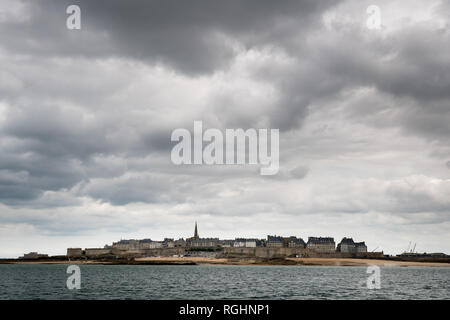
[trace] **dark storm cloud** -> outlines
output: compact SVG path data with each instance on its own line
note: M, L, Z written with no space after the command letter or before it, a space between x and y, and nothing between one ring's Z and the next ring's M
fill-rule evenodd
M312 104L322 101L327 101L331 104L339 99L339 95L344 91L362 88L375 88L381 92L392 96L392 100L404 98L403 104L389 106L396 114L396 118L382 120L387 124L392 121L394 126L400 126L411 133L444 141L450 136L449 126L445 125L450 116L449 100L450 96L450 75L447 71L450 67L450 32L448 25L437 27L424 23L407 25L403 28L382 36L359 25L354 25L350 28L337 26L328 30L320 26L313 30L307 29L306 34L298 39L294 34L287 32L284 41L278 41L277 45L285 51L290 61L288 65L266 64L255 70L253 76L259 80L272 84L279 91L279 98L273 108L257 113L252 120L235 112L226 118L231 124L255 126L261 118L269 119L270 126L279 128L283 131L300 127L307 116ZM232 111L247 108L245 100L225 97L213 101L226 116L230 104L237 106ZM379 110L379 106L367 105L358 105L355 112L367 116ZM361 4L361 12L366 8Z
M235 49L229 39L246 48L261 45L275 44L285 37L293 34L298 35L318 23L318 15L325 9L335 5L337 1L317 0L296 1L292 0L277 3L268 0L262 1L253 0L243 1L208 1L204 0L186 1L119 1L48 1L42 0L26 4L31 18L25 22L10 22L3 26L10 31L1 36L2 42L7 42L10 49L25 53L52 55L109 56L123 56L151 62L161 62L183 72L196 74L214 71L227 65L235 54ZM82 29L78 32L71 32L65 28L66 17L65 10L71 4L80 5L82 14Z
M80 182L99 177L112 178L125 173L127 169L124 157L140 156L163 152L169 154L169 143L170 131L153 131L143 128L137 134L138 138L129 144L125 141L121 142L108 136L121 130L120 124L113 126L102 123L100 114L94 122L88 123L70 113L64 112L55 106L39 105L35 107L19 108L7 114L8 122L0 129L0 133L6 143L2 148L2 157L0 157L0 168L4 170L0 176L0 200L9 205L21 204L21 200L28 201L42 195L44 191L54 191L64 189L70 189ZM129 202L140 197L131 190L125 192L117 187L117 196L122 194L121 198L128 197ZM156 198L151 196L146 196L142 198L151 202ZM99 192L92 192L91 196L102 198ZM105 188L115 188L117 184L107 184ZM149 163L147 165L139 170L148 170Z
M448 24L442 28L432 27L426 24L406 26L400 30L382 37L375 35L367 35L367 31L357 28L322 34L322 38L306 49L303 53L308 62L308 72L298 69L293 71L291 84L301 83L301 86L284 86L284 92L288 100L297 95L303 95L307 102L319 101L323 99L339 101L339 95L345 90L354 90L360 88L375 88L382 94L388 95L390 101L385 105L365 104L354 105L354 114L371 121L380 118L376 122L385 126L400 127L409 133L448 144L450 136L450 126L446 125L450 120L450 73L450 31ZM292 119L292 112L286 112L286 119Z
M220 69L229 64L236 52L224 38L231 39L246 49L277 45L287 51L298 63L289 70L267 70L267 65L254 76L263 76L267 73L268 79L280 92L280 98L271 109L255 118L269 118L270 126L288 130L300 126L307 115L310 104L316 100L331 97L344 89L359 86L374 86L395 96L408 96L423 103L438 99L448 99L450 78L444 66L449 65L448 45L448 29L435 30L422 26L411 26L383 40L366 38L367 31L356 28L349 30L325 31L320 23L321 14L338 3L327 1L289 1L278 4L268 1L191 1L187 2L157 1L146 2L132 1L77 1L82 8L83 30L74 32L65 29L65 9L71 1L44 1L32 3L31 19L25 23L12 23L4 25L11 31L3 35L9 49L24 53L63 56L81 56L95 57L122 56L152 63L162 62L179 71L190 74L210 72ZM236 115L225 118L229 125L255 126L255 120ZM238 105L243 103L225 98L214 101L217 105L230 103ZM431 125L434 131L442 126ZM429 110L437 108L430 103Z
M125 176L113 179L101 179L92 181L83 191L86 195L108 202L114 205L122 205L134 202L147 202L151 203L166 202L181 202L184 200L175 189L177 186L168 176L154 175L145 175Z
M381 38L356 25L346 28L326 29L321 22L322 14L338 3L333 1L174 1L41 1L25 2L29 18L22 20L2 20L0 37L2 50L11 56L4 58L8 86L0 86L3 101L9 104L4 125L0 129L1 136L9 142L2 147L0 183L0 199L11 204L36 198L48 190L70 189L81 183L79 194L119 205L133 202L164 203L189 201L189 189L197 183L214 184L214 179L194 180L171 180L170 175L180 175L187 169L169 166L170 134L175 125L135 111L138 107L125 99L114 102L117 95L135 97L126 90L133 81L125 66L117 73L109 73L103 78L88 69L97 66L96 61L107 61L112 57L150 66L161 64L189 79L194 79L227 69L237 56L253 50L267 50L268 59L249 69L247 77L274 90L278 96L263 108L256 101L243 99L251 95L251 90L242 89L241 95L233 88L208 96L209 108L197 110L181 119L186 123L208 116L219 119L222 127L259 127L261 122L268 127L279 128L282 133L301 128L313 108L322 103L328 107L340 99L343 91L365 87L374 89L392 99L386 107L394 116L388 118L379 106L358 104L346 115L370 124L397 127L414 134L445 143L450 135L450 111L449 107L450 78L449 31L424 25L410 26ZM70 4L79 4L82 12L82 29L78 31L67 30L65 9ZM131 157L145 157L149 155L166 156L164 164L147 163L136 168L127 164ZM308 174L307 167L298 167L280 174L275 180L300 180ZM221 180L224 176L216 169L202 169L196 173ZM139 172L152 172L160 170L167 172L167 177L139 176ZM154 105L160 115L168 112L166 105ZM348 211L356 210L354 204L350 204ZM172 95L170 86L164 94ZM134 175L126 176L131 167ZM272 58L277 54L282 55L279 60ZM65 65L75 66L65 71Z
M64 111L57 105L40 105L36 105L16 108L8 114L8 123L4 126L2 133L16 138L20 140L22 145L17 146L24 151L28 151L38 153L49 157L62 157L66 156L83 158L95 152L101 153L108 152L111 147L102 134L100 127L83 122L80 114L74 115Z
M355 29L349 32L332 33L330 41L319 46L316 52L318 61L322 61L326 72L335 79L340 79L354 86L376 86L379 90L387 92L395 96L407 96L424 103L430 100L444 100L450 98L450 76L446 71L450 64L450 58L448 54L450 47L450 29L437 29L426 26L406 26L405 28L383 38L373 37L367 38L367 31ZM351 46L337 44L339 43L352 43Z
M29 200L41 195L45 190L59 190L63 188L69 188L73 186L85 177L83 170L78 164L77 161L68 157L53 157L40 154L29 151L25 153L20 152L18 153L7 150L2 150L3 152L0 162L0 190L0 198L2 202L9 204L20 202L20 200Z

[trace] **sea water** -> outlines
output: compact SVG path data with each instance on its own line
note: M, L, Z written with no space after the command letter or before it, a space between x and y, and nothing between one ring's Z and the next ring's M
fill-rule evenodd
M69 290L66 285L68 265L0 265L0 299L450 299L450 268L444 267L381 267L380 278L380 289L368 289L367 279L370 275L365 267L325 266L228 266L215 265L191 266L117 265L80 265L81 277L81 289Z

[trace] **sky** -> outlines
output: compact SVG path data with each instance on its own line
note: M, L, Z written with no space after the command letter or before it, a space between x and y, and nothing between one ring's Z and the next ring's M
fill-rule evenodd
M366 242L368 249L397 255L416 242L416 252L450 252L450 2L443 0L419 1L415 0L277 1L264 0L230 1L129 1L0 0L0 257L16 257L30 251L63 255L68 247L101 247L114 241L131 238L185 238L193 235L195 220L201 237L251 237L264 238L268 235L297 236L306 240L310 236L332 236L337 244L344 236ZM171 160L171 133L178 127L192 131L194 120L202 121L205 128L279 128L280 171L275 176L260 176L258 165L174 165ZM68 5L75 4L81 8L81 30L71 30L66 27ZM369 4L380 8L380 28L373 29L367 26Z

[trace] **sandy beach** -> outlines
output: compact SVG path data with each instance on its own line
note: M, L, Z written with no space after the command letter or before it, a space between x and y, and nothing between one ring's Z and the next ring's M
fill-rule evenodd
M385 266L398 266L402 267L407 266L446 267L450 267L450 263L434 262L424 262L402 261L387 260L377 259L363 259L341 258L287 258L287 260L291 260L304 265L310 265L333 266L366 266L370 265Z

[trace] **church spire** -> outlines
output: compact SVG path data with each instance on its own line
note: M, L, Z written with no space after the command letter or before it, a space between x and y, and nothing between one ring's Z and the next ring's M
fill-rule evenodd
M196 221L195 224L194 238L199 238L198 234L197 223Z

